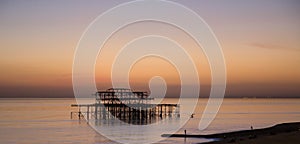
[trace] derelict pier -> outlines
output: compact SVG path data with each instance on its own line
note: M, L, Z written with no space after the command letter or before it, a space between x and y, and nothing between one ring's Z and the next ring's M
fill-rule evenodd
M155 98L150 98L147 92L137 91L132 91L131 89L121 88L111 88L104 91L100 91L96 92L95 97L95 103L91 104L72 104L71 107L78 107L78 111L71 112L71 120L76 115L79 119L84 116L88 120L93 119L97 121L100 120L105 120L110 119L117 118L122 121L132 124L148 124L156 121L162 119L176 117L180 117L180 106L177 104L153 104L152 101Z

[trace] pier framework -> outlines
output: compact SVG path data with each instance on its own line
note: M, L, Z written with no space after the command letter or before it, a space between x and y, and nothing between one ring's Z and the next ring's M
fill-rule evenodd
M71 118L73 118L75 114L79 119L85 116L87 120L93 119L98 120L104 120L113 118L117 118L125 122L133 124L146 124L154 122L160 119L174 117L180 117L180 106L177 104L154 104L151 102L155 98L150 98L147 92L137 91L133 91L129 89L123 88L111 88L104 91L100 91L96 92L95 97L95 103L91 104L72 104L71 107L78 107L78 111L71 112Z

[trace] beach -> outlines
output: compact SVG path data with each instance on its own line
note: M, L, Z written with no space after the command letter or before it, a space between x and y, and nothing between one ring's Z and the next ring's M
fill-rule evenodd
M234 142L223 140L216 142L211 142L208 144L218 144L231 143L248 144L264 144L268 143L273 144L298 144L300 141L300 131L293 131L295 132L278 133L280 134L272 135L262 135L255 137L257 138L251 139L247 138L243 139L239 139Z
M208 144L218 144L231 143L252 144L252 143L259 144L259 143L263 144L267 143L278 144L286 143L291 144L298 144L300 141L300 122L295 122L293 123L286 123L278 124L274 126L265 128L258 129L254 129L238 131L223 133L214 134L206 135L196 135L174 134L170 135L166 134L162 135L162 137L171 137L192 138L201 138L214 139L215 141L205 143Z

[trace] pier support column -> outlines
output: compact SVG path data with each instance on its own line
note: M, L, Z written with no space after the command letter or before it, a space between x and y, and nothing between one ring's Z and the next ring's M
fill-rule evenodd
M90 111L90 107L88 105L87 107L87 115L86 113L87 117L87 120L89 120L89 117L90 113L89 115Z
M95 106L95 115L94 113L95 116L96 121L98 118L98 107L96 103Z

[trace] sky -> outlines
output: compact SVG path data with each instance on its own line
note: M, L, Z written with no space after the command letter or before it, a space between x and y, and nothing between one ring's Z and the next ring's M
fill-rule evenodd
M212 29L219 41L223 51L227 70L227 82L226 97L300 97L300 15L300 0L275 0L271 1L251 0L232 0L222 1L212 0L208 1L200 0L188 0L186 1L175 1L191 9L201 16ZM72 65L77 44L88 25L98 16L107 10L126 1L104 1L54 0L50 1L42 0L23 1L19 0L1 0L0 5L0 97L74 97L72 86ZM122 29L108 40L108 44L104 46L98 57L95 72L97 86L100 90L110 88L110 68L114 56L122 46L132 38L142 34L165 34L176 40L181 41L195 61L201 83L201 88L206 96L209 91L211 80L209 65L203 53L196 53L192 47L197 47L190 38L179 30L169 25L159 23L150 22L141 24L134 24ZM170 63L163 59L155 57L149 57L136 62L130 72L130 83L133 89L148 90L148 82L154 76L160 76L164 78L168 88L167 96L173 96L179 93L180 79L175 67Z

